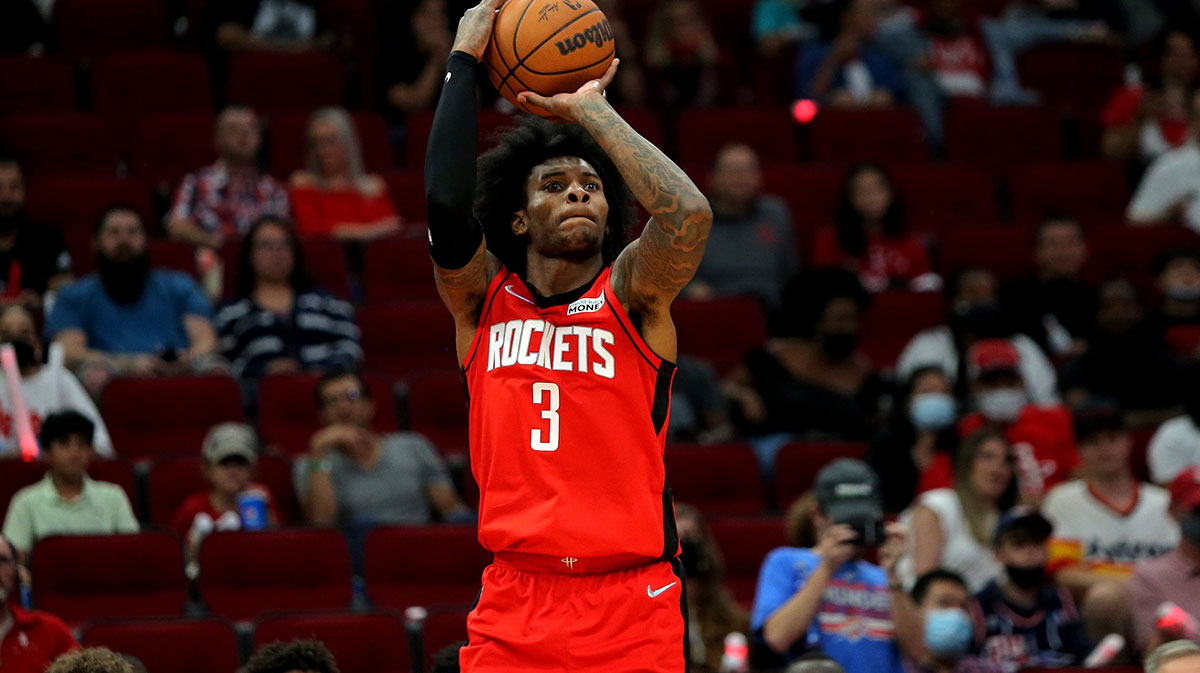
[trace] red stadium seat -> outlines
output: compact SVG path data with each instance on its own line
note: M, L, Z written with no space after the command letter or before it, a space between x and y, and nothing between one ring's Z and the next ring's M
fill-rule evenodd
M83 647L106 647L116 652L136 657L150 672L191 673L207 673L236 671L240 664L240 657L237 634L229 622L216 618L201 619L141 621L102 621L90 623L84 627L80 642Z
M741 362L749 351L765 342L767 336L766 321L761 305L755 300L744 297L728 297L719 299L675 301L671 311L678 335L680 353L707 359L716 369L718 374L723 375Z
M407 378L409 419L411 428L427 437L443 455L465 455L469 452L468 439L468 413L465 389L460 373L456 370L425 371Z
M866 162L888 164L925 161L929 155L924 140L924 132L916 112L906 108L889 109L857 110L836 109L823 111L815 117L810 127L813 158L819 162L844 165Z
M89 476L96 480L112 483L122 488L130 502L135 514L141 514L134 470L132 464L123 458L116 458L112 459L95 459L90 463L88 471Z
M14 459L7 458L0 461L0 521L3 521L12 497L17 491L42 479L46 469L45 464L40 461L26 462ZM137 513L139 509L134 473L129 464L120 459L97 459L92 461L88 473L94 479L114 483L122 487Z
M744 606L748 607L753 603L759 569L767 553L776 548L786 545L783 519L772 517L732 517L728 518L715 518L709 521L710 529L724 559L726 568L726 584L736 599Z
M54 536L42 539L35 545L32 555L32 573L37 579L34 589L34 602L38 609L48 611L73 624L102 615L109 617L181 616L187 599L181 543L174 535L164 532L144 532L127 535Z
M196 249L187 243L175 240L150 240L148 249L153 267L169 269L187 274L194 279L199 279L197 270Z
M461 606L436 606L429 609L428 617L423 623L423 643L427 667L432 667L432 658L440 651L458 642L467 640L468 636L466 624L467 617L471 609L469 605Z
M205 538L200 548L201 594L211 613L236 620L250 619L269 610L335 610L347 607L352 596L350 560L348 546L341 533L333 529L286 529L262 531L214 532Z
M678 124L678 155L681 162L698 163L710 167L720 148L734 142L747 144L755 150L761 163L784 163L796 161L797 156L793 123L786 110L767 108L735 108L696 108L687 110L681 117Z
M472 603L480 592L481 573L491 561L491 555L478 544L475 526L438 525L434 526L382 526L371 529L366 538L364 572L367 598L375 605L395 609L402 609L415 605L427 606L442 603Z
M204 436L212 426L222 422L242 420L242 408L240 392L234 380L226 376L180 376L161 378L116 378L106 386L101 399L102 414L110 430L116 451L125 458L136 460L175 454L199 455Z
M1117 164L1101 161L1082 163L1061 163L1032 165L1023 169L1014 176L1012 187L1014 219L1020 224L1036 224L1049 215L1063 213L1076 219L1084 226L1096 226L1123 222L1129 194L1123 168Z
M172 196L177 183L185 174L210 164L216 159L213 118L211 114L172 113L154 116L142 120L136 128L129 160L131 174L143 180L153 187Z
M51 174L115 175L118 159L117 144L111 129L103 119L95 115L72 112L26 112L9 115L0 120L0 141L21 163L27 175L40 176Z
M310 112L298 112L279 116L271 121L270 144L272 173L282 179L287 179L293 172L304 168L308 143L306 138ZM383 173L393 169L392 153L388 138L387 123L377 111L363 110L351 113L362 148L364 165L368 172Z
M776 456L774 473L776 502L781 510L786 510L794 500L809 490L813 485L816 475L826 464L843 457L862 459L865 454L865 445L856 443L822 442L792 442L785 445Z
M289 455L306 452L313 434L323 427L315 397L319 376L307 373L269 375L262 380L258 393L259 430L265 445ZM379 432L395 432L398 426L391 380L381 376L368 374L364 377L375 403L376 413L373 428Z
M302 521L300 506L294 487L292 462L288 457L265 455L260 455L257 464L257 478L271 493L275 500L281 524L286 525Z
M1167 330L1166 338L1174 353L1187 361L1195 361L1200 347L1200 326L1189 325L1171 327Z
M1031 162L1045 162L1061 160L1062 148L1060 123L1056 112L1044 107L991 107L980 105L955 105L950 108L946 117L946 134L947 156L950 161L974 164L995 174L1005 175L1013 169Z
M418 238L396 235L373 241L366 251L364 277L367 295L372 301L404 299L434 299L438 297L434 276L434 268L429 256L427 239L423 237Z
M814 232L832 221L843 179L842 168L826 165L788 164L771 164L762 166L764 182L764 192L781 197L788 203L792 218L797 249L802 258L810 254L812 249L811 240Z
M27 194L27 209L31 218L63 230L69 236L79 236L88 240L92 238L96 223L101 215L108 207L119 204L132 206L138 213L147 229L152 231L156 230L150 193L141 182L127 178L105 177L49 177L29 180ZM75 259L76 264L88 261Z
M398 380L418 371L430 369L453 369L458 366L455 348L455 335L453 319L439 300L368 304L356 316L362 332L362 345L365 356L365 365L369 370L384 372Z
M282 615L263 618L256 622L254 634L254 649L276 641L290 642L295 639L313 639L322 642L330 651L337 663L339 669L348 673L406 673L411 670L411 661L407 645L407 636L404 623L399 617L384 613L323 613L310 615Z
M654 110L645 107L627 108L618 106L617 111L628 124L648 141L661 148L663 143L662 122L659 116Z
M76 107L75 85L70 66L61 60L43 57L3 56L0 60L0 114L22 111L43 111L47 110L70 111Z
M1089 232L1087 237L1091 252L1090 264L1095 278L1105 278L1116 275L1132 276L1144 280L1152 274L1155 258L1168 249L1176 247L1200 247L1200 237L1191 229L1179 226L1138 227L1117 225Z
M761 512L765 505L763 484L757 460L751 449L743 444L730 443L717 445L671 445L666 448L664 459L668 478L675 500L695 506L706 514L752 514Z
M209 491L210 486L204 475L204 461L198 453L193 456L174 456L156 460L152 465L147 476L147 487L151 521L158 526L166 527L170 525L176 512L186 499L196 493Z
M426 150L433 120L433 111L415 112L408 116L405 123L405 148L406 166L409 170L418 171L423 169ZM498 131L515 125L518 120L514 116L493 110L481 109L478 114L479 145L477 150L481 153L494 146L493 139Z
M166 113L187 113L211 115L213 104L207 66L198 54L164 50L113 53L97 60L91 68L92 89L94 109L117 130L124 147L131 148L135 130L143 118Z
M903 206L909 227L916 230L937 232L963 225L990 224L998 220L992 182L988 175L979 169L964 165L934 164L895 166L890 173Z
M157 48L170 46L171 32L164 4L156 0L106 0L100 3L89 0L56 0L53 6L53 25L60 42L63 53L72 60L96 58L116 50Z
M309 275L314 285L344 299L349 298L349 271L344 246L340 241L326 236L316 235L301 235L301 242Z
M877 367L889 368L894 365L900 353L911 338L920 331L941 324L944 317L944 299L941 293L931 292L885 291L873 295L872 305L866 314L861 329L862 339L860 345L861 350L868 355Z
M1125 68L1125 57L1121 47L1109 44L1070 42L1054 42L1033 47L1017 56L1017 65L1019 80L1023 86L1037 91L1048 105L1073 112L1095 112L1101 110L1113 92L1124 84Z
M966 227L947 231L942 234L939 241L940 270L944 277L948 278L961 269L968 267L982 267L990 270L1002 281L1014 280L1032 272L1032 257L1034 241L1034 230L1029 227L1011 226L1007 227Z
M336 57L320 52L286 53L275 52L243 52L233 56L229 68L229 99L249 105L261 114L269 117L305 111L320 107L342 105L346 98L345 74L341 63Z
M425 222L427 218L427 212L424 187L423 176L419 171L394 171L383 174L399 214L408 223Z

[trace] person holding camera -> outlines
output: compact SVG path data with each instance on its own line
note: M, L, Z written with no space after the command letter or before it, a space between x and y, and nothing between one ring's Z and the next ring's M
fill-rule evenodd
M819 543L812 549L783 547L769 553L760 572L751 621L754 636L778 653L794 658L811 649L819 649L851 673L903 672L901 650L911 657L921 649L921 621L894 570L905 544L903 527L894 524L884 528L879 480L869 466L856 459L840 459L826 466L817 476L815 488L817 510L813 517ZM880 567L863 559L866 549L879 546Z

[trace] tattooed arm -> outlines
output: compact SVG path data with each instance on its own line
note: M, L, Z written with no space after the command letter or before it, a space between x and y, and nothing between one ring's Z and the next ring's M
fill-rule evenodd
M670 303L692 278L701 261L712 220L709 202L683 171L655 146L640 135L612 109L603 95L604 88L611 82L619 61L615 61L603 78L589 82L572 94L560 94L549 99L525 91L521 97L567 120L581 124L609 155L641 204L653 216L640 238L629 245L614 262L612 283L620 301L629 309L644 340L660 356L674 361L676 354L675 331L670 319Z

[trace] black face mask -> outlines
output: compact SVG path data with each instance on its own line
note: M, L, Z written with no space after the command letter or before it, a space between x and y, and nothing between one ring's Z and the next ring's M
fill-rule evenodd
M1009 579L1013 584L1022 589L1032 589L1043 585L1045 574L1045 565L1029 567L1009 565L1005 564L1006 573Z
M969 332L977 338L996 338L1005 336L1002 317L999 308L993 304L975 304L970 305L956 313L956 321L959 327Z
M25 341L17 339L12 339L5 342L12 345L16 358L19 369L23 370L32 365L38 364L35 349L31 344Z
M0 213L0 235L7 235L13 231L25 221L26 215L24 209L19 209L9 213Z
M706 572L710 564L707 561L701 544L698 540L690 538L683 538L680 542L681 551L680 558L684 571L686 577L694 577Z
M853 332L830 332L819 335L820 347L827 357L834 361L840 361L844 360L854 353L858 344L858 334Z
M138 301L144 292L150 269L150 261L148 252L144 251L139 255L127 260L115 260L99 253L96 257L98 275L107 294L118 304L132 304Z
M1182 519L1180 523L1181 537L1194 545L1200 547L1200 510L1193 512Z

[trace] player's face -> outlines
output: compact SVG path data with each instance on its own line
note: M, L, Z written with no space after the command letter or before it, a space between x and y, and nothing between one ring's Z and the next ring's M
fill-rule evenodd
M578 157L564 156L550 159L534 167L526 181L526 207L516 214L513 221L513 232L518 235L529 235L531 249L544 257L578 259L587 259L599 253L604 238L609 207L603 190L603 184L597 172L589 163Z

